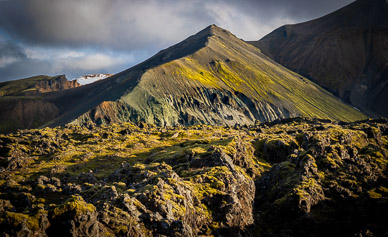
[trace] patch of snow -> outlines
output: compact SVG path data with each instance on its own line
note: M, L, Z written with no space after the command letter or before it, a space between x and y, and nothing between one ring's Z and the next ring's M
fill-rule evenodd
M73 80L77 80L77 82L81 85L85 85L93 83L97 81L105 79L113 75L111 74L90 74L92 75L87 75L72 79Z

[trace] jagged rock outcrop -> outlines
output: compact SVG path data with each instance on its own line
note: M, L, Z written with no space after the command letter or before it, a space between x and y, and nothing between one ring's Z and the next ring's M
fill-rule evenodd
M383 236L388 233L388 229L382 224L387 217L386 213L388 206L385 190L387 183L387 150L379 141L379 134L387 128L386 120L383 124L350 124L341 129L337 126L325 129L311 129L297 135L294 142L298 144L298 149L294 152L289 152L287 158L282 162L276 164L256 182L257 190L255 208L261 213L256 216L257 228L264 232L264 236L312 236L326 236L330 235L353 236ZM369 131L374 131L373 134L367 135Z
M81 196L73 196L62 205L56 208L51 212L49 217L50 225L46 232L49 236L53 235L60 236L98 236L103 235L103 230L100 226L100 224L97 219L98 213L93 205L85 202Z
M61 91L81 86L76 80L69 81L64 74L49 80L45 80L39 81L35 87L38 93L44 93L56 91ZM25 95L29 95L27 92Z
M253 180L262 171L254 158L254 147L238 136L227 133L225 140L218 133L219 139L215 139L210 129L197 127L197 132L212 140L195 140L180 144L175 144L173 149L182 149L182 152L166 156L157 141L150 140L143 144L133 139L141 133L147 134L158 132L160 137L174 143L183 137L193 135L188 132L162 129L144 123L139 127L127 123L116 128L108 127L104 132L101 127L91 127L90 133L80 126L69 125L65 128L25 131L16 137L3 135L0 139L1 156L9 156L22 148L24 153L37 156L26 166L16 167L12 170L8 169L1 176L5 183L0 182L0 187L7 189L7 198L0 201L0 208L6 212L0 213L0 226L4 233L19 235L26 233L44 236L58 235L63 236L100 236L105 235L128 236L150 236L154 235L179 236L217 235L226 236L232 231L243 236L250 233L249 227L254 223L253 204L255 196L255 184ZM105 164L94 168L85 173L85 168L67 166L54 172L52 167L59 167L78 159L85 164L93 161L99 153L94 149L86 153L78 153L78 148L86 149L81 143L95 144L99 141L112 148L111 142L120 137L129 143L123 146L127 148L126 157L129 151L141 151L146 147L155 147L155 152L135 162L129 159L125 162L117 163L113 166ZM34 168L41 169L44 174L31 179L27 178L20 184L13 180L11 172ZM35 136L20 147L19 143L27 134ZM37 209L45 213L44 222L36 213ZM17 223L12 220L14 215L19 215ZM37 149L37 143L44 144ZM117 159L109 155L108 159ZM67 172L76 172L76 176ZM54 199L56 204L50 204Z
M44 93L57 91L61 91L81 86L76 80L71 81L67 80L66 75L60 75L52 77L41 75L43 76L37 76L29 78L10 81L0 83L0 96L32 96Z
M250 43L260 48L265 54L286 67L314 81L323 87L334 93L343 100L364 111L382 116L388 116L388 108L385 103L388 99L388 69L387 65L388 59L387 37L388 25L388 3L384 0L358 0L337 11L317 19L299 24L283 26L275 30L260 40Z

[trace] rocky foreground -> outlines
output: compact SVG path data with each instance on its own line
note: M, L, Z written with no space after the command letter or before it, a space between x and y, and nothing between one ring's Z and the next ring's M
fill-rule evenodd
M222 127L200 126L169 128L159 128L144 124L137 126L128 123L97 127L70 126L37 130L23 130L13 134L0 135L0 236L196 236L200 235L247 236L388 236L388 170L388 120L369 120L355 123L339 124L328 121L296 118L247 127Z

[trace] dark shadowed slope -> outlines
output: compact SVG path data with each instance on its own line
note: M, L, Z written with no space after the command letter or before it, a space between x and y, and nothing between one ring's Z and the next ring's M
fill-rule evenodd
M315 20L299 24L282 26L260 40L252 43L273 59L286 67L311 79L320 85L332 91L342 99L367 112L372 114L388 116L388 107L386 103L388 99L388 10L388 4L386 0L359 0L335 12Z
M355 120L363 118L362 114L342 103L330 94L308 80L286 69L269 59L256 48L242 41L229 32L216 26L212 25L197 34L174 46L162 51L153 57L141 64L116 75L105 81L93 84L88 87L79 88L78 91L90 90L91 97L73 109L69 110L54 123L61 125L72 121L77 124L83 124L91 122L99 124L107 124L112 122L135 121L142 121L159 125L218 124L252 124L255 120L266 121L302 115L312 117L328 118L336 120ZM62 97L55 96L61 100L69 94L64 92Z

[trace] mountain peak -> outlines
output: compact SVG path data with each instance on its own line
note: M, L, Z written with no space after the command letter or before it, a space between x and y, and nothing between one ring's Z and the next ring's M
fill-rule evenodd
M227 30L224 29L214 24L211 24L202 31L204 31L210 33L210 36L212 36L216 35L221 37L222 36L235 36L232 33Z
M232 33L214 24L211 24L196 34L189 38L194 37L197 39L201 38L206 40L212 36L226 37L230 37L231 36L236 37Z
M223 29L214 24L212 24L208 26L201 31L203 31L212 32L216 30L221 29L221 30Z
M223 32L228 31L214 24L212 24L207 27L209 28L211 32L215 33L223 31L225 31Z
M162 50L152 57L146 61L141 64L146 66L144 68L154 67L163 63L169 62L179 58L181 58L194 53L203 48L209 43L209 39L214 36L225 39L234 38L235 41L238 38L230 32L214 24L211 24L196 34L191 36L184 40L166 49Z

